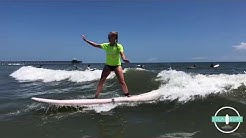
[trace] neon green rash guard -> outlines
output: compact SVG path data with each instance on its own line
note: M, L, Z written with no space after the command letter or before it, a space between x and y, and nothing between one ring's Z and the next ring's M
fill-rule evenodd
M123 50L123 46L121 44L117 43L114 46L110 46L110 44L108 43L103 43L101 44L100 44L102 49L106 51L106 65L114 66L118 66L121 65L120 52L121 52L125 51ZM117 44L117 47L116 45Z

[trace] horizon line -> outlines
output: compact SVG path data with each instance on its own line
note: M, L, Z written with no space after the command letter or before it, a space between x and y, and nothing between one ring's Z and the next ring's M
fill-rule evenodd
M221 62L219 63L228 62L246 62L246 61L165 61L147 62L140 61L136 62L132 62L129 64L133 63L196 63L194 62L198 63L196 62L200 63L198 62L202 63ZM72 60L0 60L0 62L72 62ZM100 64L104 64L104 62L85 62L81 61L82 65L84 63L91 63ZM127 64L129 63L121 63L123 64ZM78 61L80 61L79 59Z

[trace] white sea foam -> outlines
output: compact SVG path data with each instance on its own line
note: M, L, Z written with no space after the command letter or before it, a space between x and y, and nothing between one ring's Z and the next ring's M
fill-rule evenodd
M142 97L144 102L155 102L167 100L176 100L176 99L181 102L186 102L190 100L194 99L195 96L199 96L204 97L210 94L213 94L227 92L231 90L236 89L240 86L242 85L246 85L246 74L229 75L227 74L210 75L196 74L189 74L182 71L169 70L165 70L160 72L157 76L158 80L163 81L163 84L158 88L160 89L154 90L140 95ZM94 110L97 112L108 111L109 111L119 106L132 106L140 104L138 103L121 104L115 103L117 104L105 104L98 106L90 106L89 109Z
M158 93L160 94L162 99L169 99L174 100L172 99L177 99L180 101L186 101L192 99L195 95L201 96L205 96L209 94L222 92L226 92L229 90L236 89L243 84L244 85L246 85L246 74L229 75L227 74L210 75L196 74L189 74L182 71L168 70L169 71L164 70L157 75L157 77L165 83L157 90L151 91L154 93Z
M70 81L75 82L83 82L96 80L100 79L101 74L102 70L97 70L91 71L87 70L83 71L74 71L58 70L48 69L32 67L33 66L24 66L19 69L11 74L10 76L20 81L35 81L40 80L44 82L61 81L67 79ZM113 72L108 78L112 78L114 76Z
M120 105L118 104L108 103L110 104L104 104L92 105L88 105L84 106L87 108L83 109L86 111L87 110L94 110L98 113L105 112L107 112L117 107L118 106Z
M83 82L96 80L100 79L102 71L97 69L92 71L88 70L81 71L75 70L71 71L63 70L56 70L50 69L38 68L30 66L24 66L19 69L11 74L10 76L14 78L19 81L36 81L40 80L44 82L61 81L66 79L73 82ZM146 69L138 68L125 68L124 71L124 73L131 69L136 70L144 70ZM115 75L115 73L111 73L108 77L109 78L113 78Z
M145 71L148 71L146 69L142 68L124 68L124 73L130 70Z
M211 75L197 74L192 74L181 71L171 70L164 70L159 72L157 76L157 80L162 81L162 85L157 89L140 95L144 102L157 102L167 100L173 100L177 99L178 101L185 102L191 100L195 98L195 96L199 96L204 97L210 94L223 93L237 88L242 85L246 85L246 74L235 74L231 75L227 74L215 74ZM23 67L11 74L11 76L18 80L23 81L34 81L41 80L45 82L56 81L60 81L66 79L70 81L77 82L81 82L95 80L99 79L101 74L101 70L87 71L73 71L57 70L37 68L29 66ZM95 105L91 106L87 106L87 110L94 110L97 112L109 111L119 106L132 106L137 105L140 103L133 104L135 103L124 104L116 103L114 104L104 104L96 106ZM115 74L112 72L111 77Z
M191 133L187 132L183 132L173 133L169 133L156 137L159 138L191 138L197 133L199 133L199 131L198 131Z

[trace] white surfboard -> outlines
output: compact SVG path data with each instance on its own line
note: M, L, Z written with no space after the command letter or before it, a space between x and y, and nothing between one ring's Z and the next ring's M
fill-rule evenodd
M146 93L129 97L120 97L104 99L75 99L65 100L49 99L33 97L31 99L38 102L52 104L52 105L67 106L81 106L86 105L99 104L114 103L131 102L136 102L151 101L155 100L156 94L154 94L150 96L150 92L148 93Z
M217 64L212 67L217 68L221 65Z

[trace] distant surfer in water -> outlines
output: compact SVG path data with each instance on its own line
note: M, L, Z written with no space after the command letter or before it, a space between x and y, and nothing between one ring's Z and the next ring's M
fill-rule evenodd
M87 70L91 70L90 65L91 64L88 64L87 69Z
M87 40L85 36L83 35L82 34L82 39L93 47L100 48L106 51L106 64L102 72L100 80L98 84L95 96L95 98L98 98L99 94L102 90L103 88L103 84L105 83L107 76L111 73L109 72L114 71L118 79L123 91L125 96L129 97L130 96L129 94L127 85L126 85L123 73L123 70L121 66L121 61L120 56L125 63L129 63L129 59L128 61L124 53L123 47L122 45L118 43L118 32L110 32L108 35L108 37L109 43L106 43L98 44L94 42Z
M212 62L210 65L211 68L214 68L214 64Z
M195 69L196 67L195 63L193 66L188 67L188 69Z
M142 64L136 66L139 66L137 67L143 68L145 66Z

